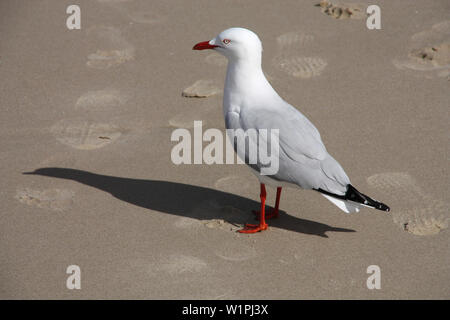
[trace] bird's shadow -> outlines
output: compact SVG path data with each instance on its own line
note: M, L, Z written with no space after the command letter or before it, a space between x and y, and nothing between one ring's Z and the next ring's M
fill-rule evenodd
M175 215L202 220L223 219L230 224L242 224L242 219L251 221L250 213L244 217L226 214L220 210L208 210L208 206L202 210L202 205L213 202L218 208L231 207L236 208L241 212L249 212L253 209L259 208L259 203L253 200L233 194L203 187L168 181L135 179L103 175L81 170L66 168L41 168L31 172L23 173L72 180L104 191L123 201L148 209ZM270 221L269 225L282 229L324 237L328 237L325 233L329 231L338 232L355 232L355 230L342 228L337 228L321 223L295 217L280 211L280 217Z

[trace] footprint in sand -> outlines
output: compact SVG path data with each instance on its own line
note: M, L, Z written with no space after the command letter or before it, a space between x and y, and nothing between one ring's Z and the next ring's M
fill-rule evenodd
M431 26L431 28L415 34L411 37L412 41L417 42L422 42L427 44L431 44L444 39L448 39L450 36L450 20L446 20L435 24Z
M244 261L253 258L257 256L257 252L255 248L248 246L244 244L240 241L235 241L231 240L225 243L220 243L215 245L214 252L217 256L225 260L230 261Z
M448 43L443 43L439 45L413 50L410 54L411 58L415 59L417 65L421 65L421 67L429 68L433 69L434 68L440 68L444 67L445 68L450 67L450 42Z
M134 47L123 37L120 30L114 27L108 26L95 26L88 29L87 32L88 36L94 37L101 48L94 53L89 54L88 57L87 66L96 69L107 69L114 66L119 65L127 61L134 59L135 51Z
M373 187L381 190L390 195L394 195L396 199L401 199L402 203L396 208L394 207L392 211L394 223L398 224L402 229L416 235L433 235L448 227L449 216L448 218L449 209L448 204L425 193L422 189L409 174L400 172L386 173L373 175L367 179L368 184Z
M242 211L230 205L221 205L214 200L206 200L198 205L193 211L192 214L193 218L183 217L178 219L175 223L176 227L184 229L195 229L200 227L204 227L212 229L218 229L226 231L236 231L242 228L242 227L247 221L249 217Z
M182 96L185 97L190 97L203 98L215 95L220 93L221 91L215 83L211 80L198 80L192 85L188 87L182 91Z
M109 89L105 89L103 90L93 91L89 91L79 97L75 105L76 108L82 109L86 111L108 111L119 108L125 104L127 100L127 97L117 90Z
M279 57L277 60L277 64L279 69L290 75L294 77L307 79L313 77L318 76L327 65L326 61L320 58L314 57L297 57L283 58Z
M202 125L205 126L207 122L210 122L211 118L210 116L211 108L211 103L203 105L195 104L195 111L187 113L178 113L172 118L168 122L171 127L177 128L181 128L192 129L194 126L194 121L202 121ZM182 91L182 96L187 97L195 97L200 98L206 97L217 94L222 91L215 85L215 82L208 80L198 80L191 86ZM210 120L204 120L208 117Z
M313 41L314 37L311 35L298 32L290 32L277 37L278 46L280 51L273 59L273 64L280 70L294 77L306 79L320 75L323 70L327 66L327 62L323 59L319 57L312 57L302 56L298 55Z
M17 191L15 198L21 202L31 206L36 206L40 208L44 208L49 209L56 211L62 211L66 210L72 206L73 202L74 192L70 190L64 189L47 189L42 191L25 188Z
M207 63L211 65L218 66L220 67L227 66L228 62L226 58L225 57L221 55L216 53L212 53L205 58L206 63ZM266 77L269 81L273 80L273 77L265 73L264 73Z
M158 281L164 280L166 286L171 287L175 286L178 287L178 295L180 299L223 299L231 296L235 296L234 292L229 288L229 284L226 279L218 279L213 268L204 260L195 256L177 253L164 256L159 255L150 262L140 259L132 264L137 273L141 273L145 269L146 275ZM189 290L189 285L183 285L194 282L204 289L197 291Z
M365 11L365 7L363 4L347 3L338 3L334 4L328 1L322 1L318 4L316 6L321 8L322 13L327 15L336 19L363 19L368 16Z
M174 225L175 225L175 227L182 229L193 229L199 227L203 225L198 219L186 217L182 217L178 219L177 219Z
M253 182L248 179L240 176L236 176L232 175L233 176L229 176L221 178L216 181L214 185L216 189L227 192L232 193L236 193L240 194L242 192L240 191L252 190Z
M92 122L79 119L81 120L62 120L58 122L51 128L51 132L59 142L74 148L82 150L89 150L101 148L111 143L119 138L122 134L124 130L117 126L105 123L93 123Z
M393 63L398 69L405 70L422 71L425 75L436 72L436 75L440 77L449 77L450 73L450 21L446 21L434 24L431 28L415 34L411 38L412 42L406 59L394 59Z
M170 274L171 275L183 275L202 272L203 273L208 270L208 266L206 262L199 258L182 254L172 254L167 256L158 258L156 262L150 263L149 268L150 274L157 275L161 273L161 272Z
M202 116L198 114L192 114L192 113L187 115L185 114L177 114L176 116L169 120L169 125L174 128L181 128L190 129L194 128L194 121L202 121L203 128L207 123L207 120L203 119L202 118L201 120Z
M288 32L277 37L277 42L279 46L284 47L288 47L296 46L299 48L305 46L309 44L314 40L314 36L309 34L307 34L300 32Z
M215 200L211 200L203 203L198 207L194 210L196 215L207 215L210 217L212 212L217 218L202 219L201 221L205 227L212 229L220 229L226 231L236 231L242 228L248 219L248 215L239 209L234 207L231 205L221 205L214 201Z

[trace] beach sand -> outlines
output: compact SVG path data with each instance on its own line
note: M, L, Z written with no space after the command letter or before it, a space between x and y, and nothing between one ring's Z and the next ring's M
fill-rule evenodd
M285 1L281 4L266 0L232 1L165 1L121 0L76 1L81 8L81 30L66 29L66 9L73 1L0 1L0 102L1 217L0 299L131 299L450 299L449 167L448 154L450 7L447 1L360 1L356 4L333 2L339 8L362 8L362 16L336 16L316 5L320 1ZM236 25L256 31L263 43L263 68L275 89L316 125L329 152L339 161L358 190L391 206L391 213L365 209L347 216L316 192L291 189L283 189L280 218L269 222L269 230L249 236L235 232L244 223L254 220L250 210L258 208L259 182L244 165L176 165L171 162L171 133L180 126L192 130L194 120L202 120L205 128L224 129L221 94L227 61L213 52L191 50L195 43L211 39L222 30ZM381 30L367 30L364 11L369 3L381 6ZM81 268L81 290L66 289L66 268L72 264ZM368 266L377 264L381 271L381 289L367 289ZM268 188L268 204L273 206L275 190ZM184 89L190 96L197 89L204 98L181 96Z

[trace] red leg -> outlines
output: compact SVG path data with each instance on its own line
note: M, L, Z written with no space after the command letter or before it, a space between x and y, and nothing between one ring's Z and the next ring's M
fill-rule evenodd
M278 218L279 214L279 209L280 199L282 187L277 187L277 193L275 207L274 209L271 209L266 213L265 218L267 219L271 219ZM253 210L252 212L256 215L256 219L258 220L259 219L260 211Z
M240 233L255 233L264 230L266 230L268 226L265 222L265 209L266 191L265 186L266 185L262 184L260 186L261 190L260 194L261 204L260 216L259 221L261 222L257 225L253 224L246 224L243 229L239 230Z
M275 207L275 216L273 217L277 218L279 214L279 208L281 192L282 191L282 187L277 187L277 191Z

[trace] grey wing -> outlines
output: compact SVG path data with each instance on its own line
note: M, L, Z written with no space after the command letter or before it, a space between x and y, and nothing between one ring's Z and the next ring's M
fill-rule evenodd
M333 193L342 194L346 192L346 187L350 182L344 171L338 162L329 155L321 139L320 134L313 124L302 114L298 110L286 103L279 110L269 109L247 109L242 112L240 116L230 116L230 124L235 126L238 120L240 128L247 130L251 128L272 130L279 129L279 169L277 173L271 176L271 178L296 184L304 188L310 189L312 188L316 189L320 188ZM268 143L260 139L258 143Z
M308 159L323 160L328 154L317 129L304 115L290 105L285 103L284 107L275 111L272 109L249 110L242 114L242 122L245 128L270 129L279 129L280 148L291 158L296 161L303 162Z
M279 130L279 136L280 148L290 157L296 161L303 162L308 160L306 159L322 160L326 157L327 153L326 149L321 140L319 132L310 121L295 109L293 110L288 109L282 113L275 112L271 110L258 109L254 110L247 110L241 114L234 112L230 112L225 115L226 129L241 129L245 130L254 129L258 130L263 129L271 130L275 129Z
M251 134L246 138L248 139L245 145L237 143L237 139L235 135L237 130L241 129L247 131L249 128L242 127L240 116L237 112L229 112L225 114L225 124L227 129L233 129L234 132L230 136L230 132L226 132L228 133L229 140L233 146L234 150L240 159L245 163L254 169L255 171L260 172L261 168L261 164L250 162L249 151L249 147L248 149L249 144L256 146L258 145L258 139L254 139L254 138Z

